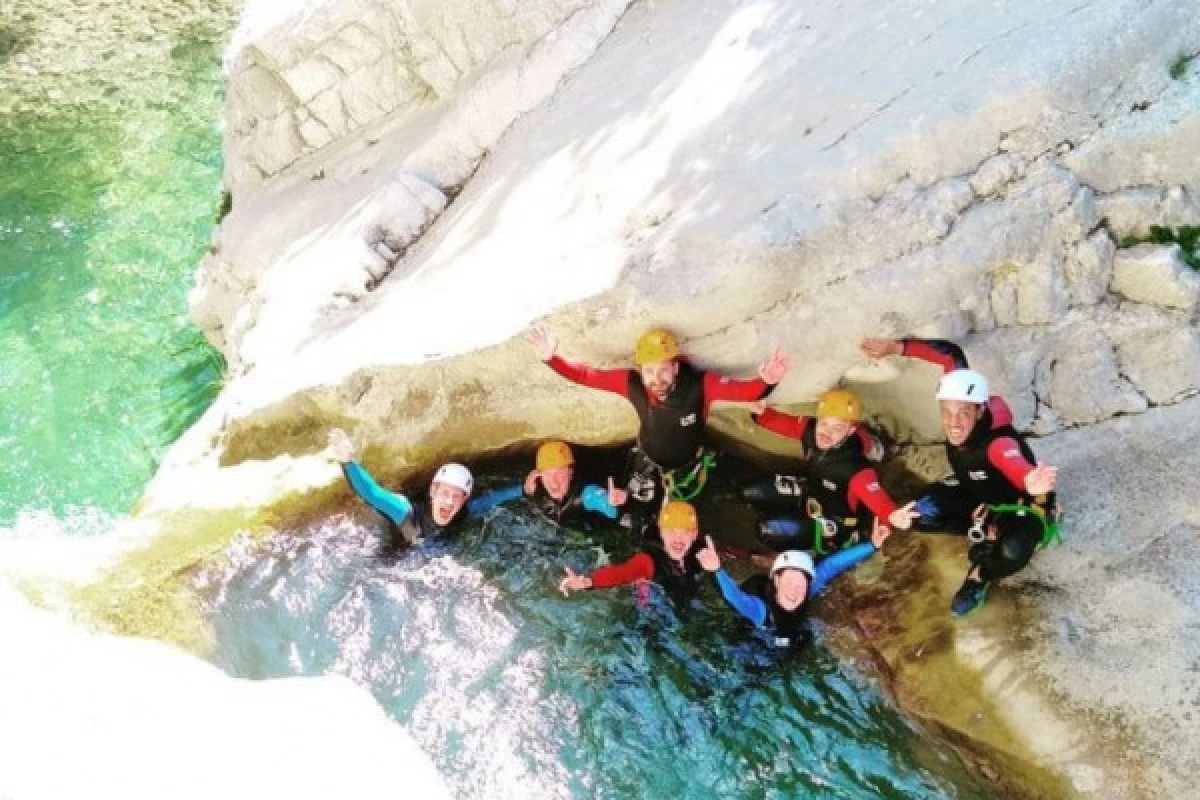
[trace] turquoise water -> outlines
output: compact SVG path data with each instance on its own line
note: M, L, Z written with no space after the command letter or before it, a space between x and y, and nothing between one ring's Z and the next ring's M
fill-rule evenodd
M0 423L0 525L9 525L22 510L48 512L61 517L87 510L118 513L127 510L153 472L163 451L210 402L214 395L222 366L186 317L186 295L194 268L209 243L218 202L221 165L218 120L222 102L218 42L199 39L179 42L167 63L133 65L154 73L132 72L101 109L55 108L42 115L0 115L0 289L0 406L5 410Z
M642 606L631 588L589 592L564 599L554 588L564 563L583 568L595 565L598 547L619 558L631 550L618 532L563 532L520 505L494 512L455 544L432 544L389 564L375 558L380 526L371 518L339 515L281 535L262 552L241 544L230 549L228 566L199 576L219 639L215 661L230 672L256 678L341 673L368 687L383 707L431 753L458 796L473 798L921 798L995 798L995 791L976 782L953 751L910 726L870 680L841 662L822 645L786 658L769 649L726 610L714 592L683 616L655 594Z

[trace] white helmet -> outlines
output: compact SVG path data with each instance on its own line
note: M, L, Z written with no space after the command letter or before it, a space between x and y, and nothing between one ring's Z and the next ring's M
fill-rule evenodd
M946 400L959 401L978 404L987 404L989 396L989 389L987 380L981 373L967 369L958 369L944 375L939 384L936 395L937 400Z
M460 464L452 462L442 465L438 470L433 479L433 483L443 483L462 490L469 495L473 487L473 477L468 468Z
M784 552L777 556L769 573L772 578L779 572L786 569L797 569L807 574L811 580L815 571L812 557L806 552L794 550Z

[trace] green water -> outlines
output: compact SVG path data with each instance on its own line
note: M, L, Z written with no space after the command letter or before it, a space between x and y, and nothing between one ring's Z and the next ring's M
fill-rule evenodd
M21 511L45 511L61 517L82 511L123 512L135 500L166 448L211 401L220 375L220 361L186 317L186 295L192 273L209 242L219 197L221 135L216 125L222 105L218 43L213 36L177 39L166 62L133 63L123 82L103 92L104 104L84 103L47 108L45 113L0 115L0 333L0 405L4 410L0 425L0 525L8 525Z

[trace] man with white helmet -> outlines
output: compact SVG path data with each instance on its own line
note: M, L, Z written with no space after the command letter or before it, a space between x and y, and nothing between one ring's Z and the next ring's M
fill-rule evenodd
M936 393L947 443L946 452L953 474L923 490L916 507L921 515L915 527L926 532L966 533L970 540L968 573L952 604L952 612L960 617L982 606L990 583L1018 572L1028 563L1038 548L1057 538L1057 504L1054 492L1058 468L1039 464L1027 442L1012 426L1012 415L1002 398L989 394L987 379L969 367L961 348L949 341L908 338L899 340L867 339L860 346L873 359L895 354L918 358L940 366L945 371Z
M711 537L707 537L707 546L697 554L697 560L704 569L715 574L721 593L732 608L756 627L770 632L772 645L787 648L803 644L808 639L806 621L811 601L836 577L870 557L882 546L891 531L877 523L871 539L835 553L815 566L810 553L797 550L786 551L777 556L768 575L756 575L739 586L723 568Z
M456 534L465 518L479 514L510 498L506 495L485 495L468 503L474 484L473 476L467 467L457 463L445 463L437 471L430 486L428 501L411 500L404 495L383 489L355 459L354 448L348 435L340 429L333 429L329 436L329 448L334 458L340 463L349 484L360 497L388 521L389 537L384 546L385 554L393 554L426 538Z

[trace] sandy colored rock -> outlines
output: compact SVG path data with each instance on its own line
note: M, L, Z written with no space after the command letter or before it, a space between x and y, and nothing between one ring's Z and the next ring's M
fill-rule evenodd
M1182 310L1190 314L1195 308L1200 297L1200 276L1183 261L1181 248L1177 244L1167 245L1146 244L1118 251L1113 266L1112 291L1132 301Z

